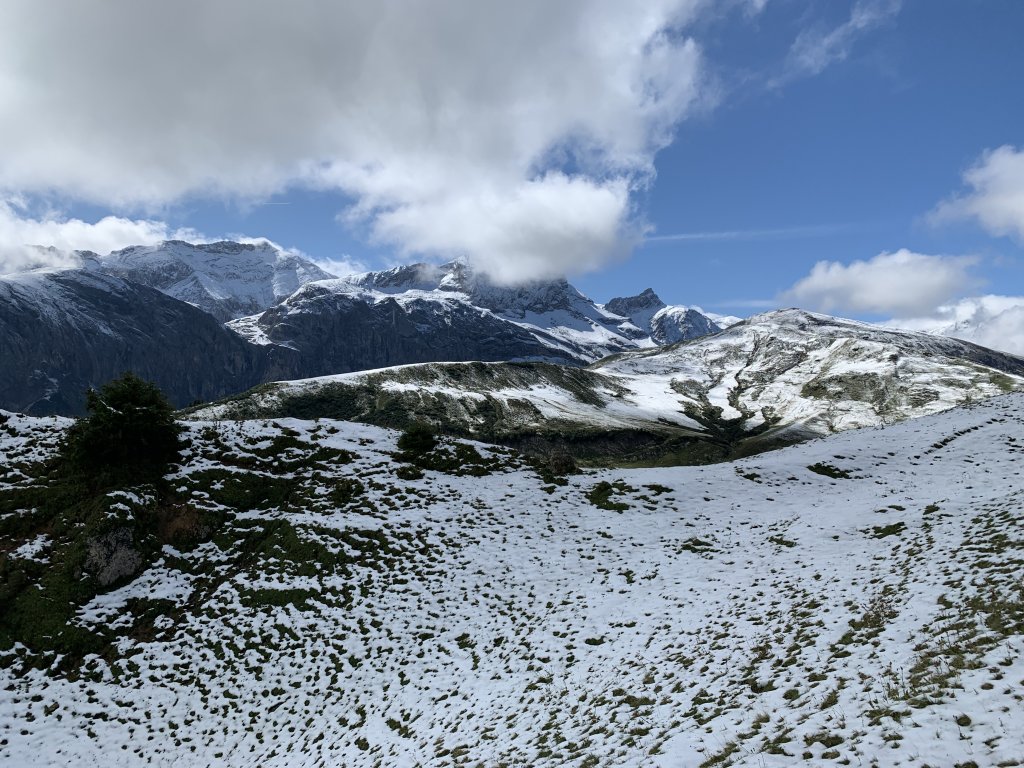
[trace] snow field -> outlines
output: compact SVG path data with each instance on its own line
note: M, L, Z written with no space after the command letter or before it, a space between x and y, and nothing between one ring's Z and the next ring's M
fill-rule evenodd
M393 457L396 434L378 428L328 421L191 423L192 450L175 480L198 509L249 497L260 502L234 512L212 541L186 553L172 549L132 583L97 598L78 614L83 625L118 628L113 653L89 658L78 678L17 666L0 673L0 763L14 765L498 766L773 766L843 764L890 766L1018 765L1024 755L1024 597L1020 576L1024 558L1024 395L1010 395L882 429L859 430L726 465L590 472L551 485L515 456L474 445L480 456L444 471L415 469ZM30 438L57 433L52 421L11 417L1 437L5 483L23 482L6 457L47 449Z

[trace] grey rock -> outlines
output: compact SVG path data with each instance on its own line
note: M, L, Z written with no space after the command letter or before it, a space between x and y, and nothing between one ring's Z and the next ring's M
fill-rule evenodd
M101 586L107 587L139 572L144 564L144 560L140 552L136 549L133 534L129 527L117 527L99 536L89 539L86 543L87 552L84 564L84 570L96 579Z

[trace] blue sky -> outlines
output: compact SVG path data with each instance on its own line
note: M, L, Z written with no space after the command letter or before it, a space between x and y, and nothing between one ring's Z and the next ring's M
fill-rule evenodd
M897 16L856 40L847 59L776 89L749 84L702 119L681 125L675 142L658 155L658 179L649 196L648 210L659 234L736 232L736 236L647 243L627 266L579 281L587 290L602 293L674 273L688 278L672 286L671 298L744 313L743 301L771 300L802 277L816 260L852 261L903 248L926 254L980 254L985 260L974 272L998 292L1024 293L1024 267L1019 240L992 236L973 223L932 225L926 216L939 202L961 189L961 175L985 149L1024 142L1024 91L1019 80L1024 71L1024 2L906 1ZM809 14L836 26L846 3L769 4L756 24L735 27L709 54L760 71L774 71Z
M302 2L290 17L216 16L201 3L184 3L178 18L151 18L133 10L115 19L74 18L52 23L26 2L6 33L22 55L0 54L0 83L22 84L6 115L0 107L0 139L19 150L0 163L0 239L79 247L174 235L265 237L321 260L382 268L399 262L462 255L505 280L562 272L598 301L652 287L666 300L741 315L791 303L871 320L940 315L939 306L989 293L1024 297L1024 45L1024 3L1014 0L742 0L659 0L628 9L628 3L523 3L523 10L445 1L421 18L400 3L372 18L323 15ZM44 38L59 45L67 39L67 67L33 58L28 46ZM117 36L118 56L93 58L108 28ZM262 34L283 57L249 50ZM168 66L161 59L160 29L166 29ZM238 46L215 49L238 28ZM332 37L352 28L349 45Z

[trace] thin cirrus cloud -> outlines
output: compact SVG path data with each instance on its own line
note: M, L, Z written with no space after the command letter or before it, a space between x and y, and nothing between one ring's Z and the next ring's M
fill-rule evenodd
M645 243L679 242L694 241L698 242L719 241L767 240L778 239L800 239L832 235L850 229L854 225L844 224L838 225L827 224L787 227L744 229L703 231L649 235L644 238Z
M857 41L870 31L889 22L899 14L903 0L856 0L851 9L849 19L833 28L811 27L800 32L791 46L784 64L782 73L770 82L774 86L781 86L793 80L819 74L834 63L848 59Z
M466 257L502 281L594 268L628 251L644 233L633 206L633 193L653 180L655 153L671 142L676 125L701 104L705 69L700 48L686 27L713 7L702 0L567 0L555 4L537 0L501 4L440 0L429 2L320 3L314 0L280 3L239 0L86 4L59 0L42 13L35 1L11 0L0 30L0 195L56 195L124 210L155 210L194 195L257 201L295 186L337 190L353 201L344 218L400 253ZM139 226L143 236L150 220L117 219L101 228Z
M978 263L978 258L970 256L926 255L903 249L894 252L883 252L868 260L858 260L848 264L832 261L818 261L808 274L780 296L780 300L829 313L867 313L887 315L914 316L930 314L939 306L970 290L978 284L970 273L970 268Z
M931 222L937 224L955 220L975 220L987 233L998 236L1012 236L1024 242L1024 151L1009 145L985 152L963 175L963 181L968 190L938 205L929 216Z

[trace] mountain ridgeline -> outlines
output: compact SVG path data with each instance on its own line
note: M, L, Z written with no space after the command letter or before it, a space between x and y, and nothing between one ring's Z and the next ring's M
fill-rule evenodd
M398 428L425 421L450 434L507 444L542 456L565 452L594 463L687 464L725 460L848 429L894 423L1024 387L1024 359L949 338L890 330L791 309L759 315L723 331L663 347L619 353L582 369L536 362L426 364L265 385L246 395L194 411L197 418L336 418Z
M495 285L463 264L414 265L337 279L297 253L284 251L267 242L192 244L173 240L158 246L135 246L103 256L88 252L77 253L77 269L43 269L0 277L0 408L33 414L81 415L86 392L130 370L156 383L177 407L233 395L268 381L297 379L416 363L459 361L541 361L579 367L611 354L718 331L715 322L695 309L667 306L650 291L636 297L612 300L608 306L622 305L621 314L592 301L563 280L512 287Z
M265 243L171 243L130 248L103 256L80 252L76 269L34 271L0 277L0 408L34 414L80 415L85 408L85 392L129 371L156 383L176 407L194 406L203 418L269 417L338 418L400 428L424 421L443 433L501 443L544 456L570 454L580 461L652 464L704 463L742 456L845 429L891 423L1020 388L1024 383L1024 359L953 339L889 329L793 310L771 312L737 323L723 317L724 328L696 308L668 306L651 290L598 305L563 279L510 287L496 284L464 264L411 265L336 279L299 255Z

